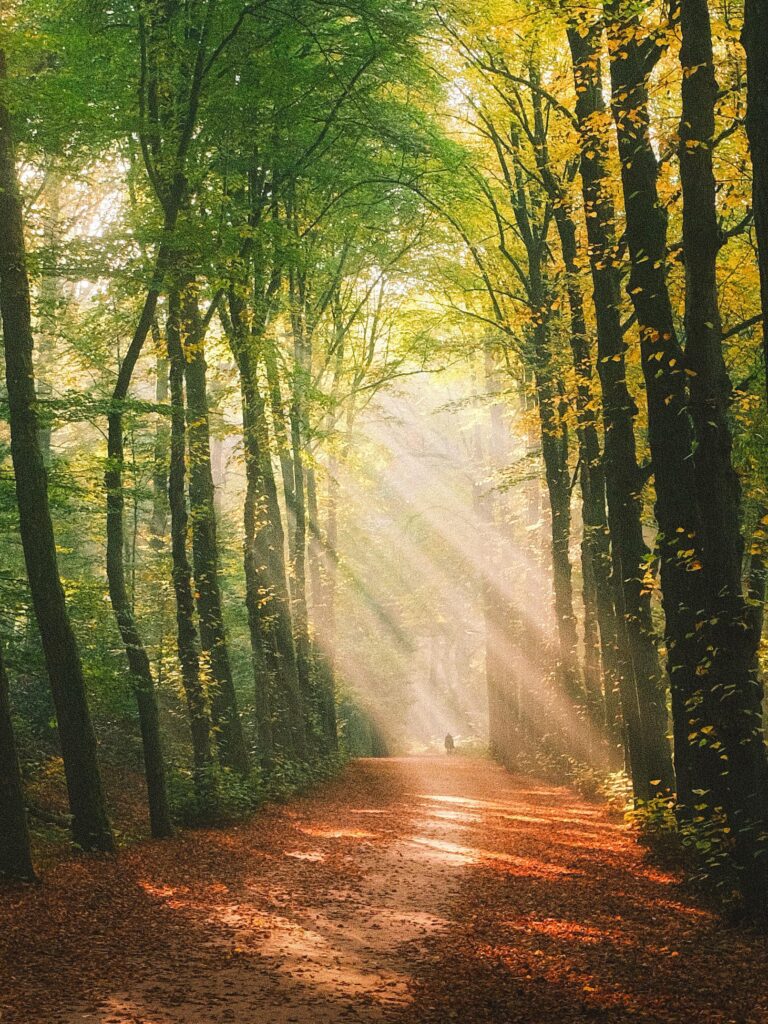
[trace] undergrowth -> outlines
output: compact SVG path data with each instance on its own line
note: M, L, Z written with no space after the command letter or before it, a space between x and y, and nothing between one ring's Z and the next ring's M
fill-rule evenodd
M347 756L342 753L335 753L307 762L277 758L270 764L268 772L255 767L247 777L217 765L204 774L194 772L190 769L176 767L170 774L168 787L172 813L175 822L183 826L225 824L245 818L259 809L264 803L284 801L336 776L347 762Z
M722 812L706 817L695 806L690 814L682 814L672 798L659 797L627 810L626 818L653 861L663 867L676 870L682 873L687 883L699 893L715 900L723 910L735 912L739 909L738 880L734 867L733 837Z
M249 817L266 803L285 801L337 776L350 758L344 751L316 758L309 763L275 758L267 772L255 767L245 778L232 770L217 765L205 773L195 773L190 767L171 764L166 777L173 824L181 828L227 825ZM38 862L45 865L58 861L71 848L70 817L65 808L63 771L59 759L47 773L48 788L34 787L35 800L30 806L29 824ZM143 780L137 772L131 779L135 800L121 806L121 814L115 816L114 835L119 846L128 846L146 836L146 815L143 799ZM112 782L110 772L105 772L105 782Z
M587 764L567 754L540 749L532 754L521 753L507 766L512 770L563 785L570 785L585 799L605 801L614 811L624 812L631 799L631 783L623 771L610 772Z

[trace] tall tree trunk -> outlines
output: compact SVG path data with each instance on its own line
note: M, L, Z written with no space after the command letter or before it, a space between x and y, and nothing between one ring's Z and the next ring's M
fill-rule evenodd
M293 273L291 277L293 353L294 359L290 411L289 415L292 462L294 474L293 485L294 503L293 586L293 612L298 674L305 710L311 706L312 688L310 673L310 653L306 563L307 527L304 451L306 429L305 392L309 375L309 343L304 306L304 289L302 283L295 289Z
M746 53L747 73L747 102L746 125L751 151L753 172L752 187L752 203L758 252L762 317L762 328L766 394L768 395L768 45L768 3L764 0L745 0L742 42Z
M172 830L165 778L165 769L154 680L148 654L143 643L126 583L124 555L125 548L123 471L124 467L123 407L126 400L134 368L153 321L159 292L159 283L168 259L168 248L161 242L156 265L155 279L148 293L130 346L120 366L108 418L107 467L105 473L105 485L107 498L106 565L110 599L126 653L132 686L137 705L143 750L151 829L155 837L169 836Z
M209 661L212 679L211 714L216 729L220 758L223 764L243 774L249 771L249 756L238 707L227 643L221 595L215 500L210 454L210 433L207 388L207 367L204 348L204 330L191 284L183 293L181 300L182 331L181 336L186 387L188 449L190 462L189 487L193 564L202 651Z
M499 475L505 467L505 430L492 349L486 344L483 356L483 390L489 406L486 424L476 431L475 456L478 466L483 468L483 484L473 486L473 506L483 538L484 559L480 571L480 589L484 628L485 670L487 694L490 751L501 763L511 767L520 753L517 732L518 715L513 650L516 615L504 592L507 570L504 548L509 523L501 523L504 517L499 508L500 495L498 491Z
M328 559L333 557L332 553L325 551L321 533L315 467L309 465L306 472L308 535L307 560L312 606L312 614L315 633L314 658L320 685L320 707L322 732L326 749L332 752L338 750L338 728L336 708L335 675L332 647L330 643L327 612L328 586Z
M167 339L170 401L171 405L170 463L168 471L168 500L171 522L172 577L176 603L177 645L183 686L189 715L197 796L207 805L213 800L211 770L214 760L214 748L207 694L201 678L198 639L195 621L195 605L192 568L189 561L187 543L189 527L186 494L186 430L184 384L184 358L180 337L180 300L178 292L172 291L168 298Z
M0 314L2 318L13 459L22 543L33 604L38 624L54 702L73 823L73 840L85 850L113 850L113 840L107 817L96 757L96 744L87 704L85 684L77 643L70 623L58 569L55 540L48 499L47 480L39 440L33 361L33 342L21 205L17 184L10 115L0 95ZM4 90L6 77L4 52L0 49L0 90Z
M46 173L43 190L44 207L43 230L43 243L47 257L47 264L44 268L39 288L38 335L35 358L38 402L43 403L54 395L50 379L56 371L53 362L55 355L55 326L58 321L63 295L62 283L57 271L62 232L61 209L62 174L56 167ZM42 417L39 430L41 451L46 468L50 467L52 452L52 426L49 412Z
M323 588L324 584L323 573L323 540L320 528L320 520L317 485L317 473L314 465L310 464L305 469L307 500L307 530L308 534L307 557L307 566L309 585L309 596L315 623L322 618L322 608L324 599Z
M306 712L311 705L312 689L310 674L310 658L309 625L307 599L306 553L307 531L305 478L300 415L298 408L294 404L291 414L291 426L294 478L294 491L296 500L293 583L293 614L299 683Z
M253 595L258 598L258 619L265 642L263 650L274 679L274 702L273 715L277 732L275 738L280 745L302 756L306 753L306 727L296 661L289 590L285 562L285 541L271 458L265 404L257 381L254 350L257 340L245 325L241 301L231 291L230 296L231 321L228 326L228 336L239 372L244 409L244 449L248 480L249 520L246 524L246 572L259 572L263 583ZM249 531L253 534L253 543L249 543Z
M168 472L170 433L167 416L159 412L155 429L152 482L153 497L150 527L151 545L160 551L164 544L169 508L168 481ZM167 403L169 396L169 369L167 355L160 351L162 341L156 320L152 328L152 337L157 351L156 366L155 400L159 407Z
M342 460L333 457L329 460L328 473L328 491L325 535L327 556L327 578L325 604L325 622L326 634L324 640L335 678L336 672L337 621L337 602L339 551L338 513L341 485L339 476ZM348 438L351 430L352 416L347 417ZM351 440L347 440L347 448L351 444Z
M257 386L252 374L252 365L242 344L236 344L230 330L230 339L239 366L246 476L246 492L244 502L244 571L246 586L246 604L248 616L255 689L255 719L258 749L262 767L268 769L272 762L276 747L292 747L290 727L275 705L278 688L281 684L281 660L269 607L270 589L267 568L266 532L265 527L266 503L262 478L256 419L258 412Z
M648 553L642 533L641 504L642 477L637 460L633 420L638 411L627 386L624 337L621 321L621 280L610 172L608 168L608 142L604 128L605 107L600 66L602 22L594 19L567 27L572 58L581 153L580 165L597 331L597 365L601 388L604 431L604 464L611 550L613 599L616 610L618 672L621 683L621 697L628 734L635 798L645 799L657 792L671 792L674 782L667 732L666 696L651 618L650 593L643 583L643 566ZM615 719L609 706L609 724L615 727Z
M658 166L650 136L647 78L658 54L654 39L644 39L637 17L624 0L613 0L606 7L610 45L612 108L617 132L631 269L628 287L639 324L642 363L648 402L649 439L655 483L662 589L672 699L678 800L688 809L703 802L693 789L708 790L707 800L724 805L722 765L715 751L688 738L699 739L701 727L711 728L713 712L711 694L699 672L707 654L700 618L707 601L702 571L702 531L697 505L697 482L693 458L694 434L688 408L684 357L676 335L666 278L667 220L657 190Z
M31 857L22 779L18 761L11 715L8 679L0 647L0 880L35 881L35 874Z
M584 605L584 643L585 647L584 688L590 716L594 721L604 706L601 696L601 661L605 677L606 693L613 693L619 681L618 639L615 607L612 599L610 543L607 519L605 476L597 427L599 406L593 392L593 370L581 288L576 226L561 186L550 167L546 132L540 93L533 91L532 98L534 107L536 139L536 157L542 181L551 203L566 272L566 286L570 315L570 344L576 379L576 405L583 534L582 553ZM538 84L538 75L533 67L530 73L534 84Z
M568 434L560 409L560 397L556 390L552 372L550 343L546 325L543 321L544 311L540 308L541 321L532 329L532 346L544 467L551 515L551 549L555 611L559 648L559 670L564 691L575 705L581 701L578 666L578 641L573 601L572 572L569 549L571 520L570 503L570 479L568 467Z
M527 341L529 361L534 373L540 429L542 454L551 516L551 548L554 606L559 649L559 683L570 701L576 706L582 699L579 676L577 627L573 601L572 573L569 550L571 529L570 478L568 463L568 429L563 416L564 404L554 376L549 328L549 298L545 267L547 256L546 238L548 211L537 217L538 202L520 162L515 160L512 172L504 168L509 190L509 201L526 254L527 274L525 283L531 318Z
M729 822L734 836L744 896L754 915L768 920L768 851L765 847L766 803L766 767L762 725L762 689L752 667L759 638L743 595L742 568L744 546L741 531L741 487L732 462L732 440L729 418L730 382L724 360L717 277L717 256L721 243L717 217L716 186L712 160L717 89L707 0L680 0L682 42L680 57L683 74L679 156L683 203L683 242L686 276L685 305L685 357L689 380L689 405L697 440L693 455L701 523L700 544L703 566L699 573L705 583L708 618L705 626L710 656L699 670L712 698L714 732L703 735L704 742L722 743L728 761L725 775Z
M289 419L283 400L277 358L276 344L265 338L262 348L263 363L266 371L269 402L272 418L273 428L281 474L286 512L286 520L289 564L293 564L295 556L296 512L295 480L290 437L287 423Z

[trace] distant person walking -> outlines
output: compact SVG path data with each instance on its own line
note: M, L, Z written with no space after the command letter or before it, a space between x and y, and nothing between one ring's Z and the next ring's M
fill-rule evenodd
M449 733L447 733L444 742L446 753L449 756L455 753L455 744L453 736Z

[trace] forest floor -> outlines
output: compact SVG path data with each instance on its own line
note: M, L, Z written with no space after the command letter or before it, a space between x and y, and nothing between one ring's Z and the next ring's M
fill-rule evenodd
M287 805L271 807L236 828L183 832L170 841L140 843L113 857L83 857L50 867L41 886L11 890L0 896L0 1023L5 1024L311 1024L386 1022L393 1024L569 1024L573 1022L768 1022L768 945L765 940L731 928L683 893L677 878L650 866L622 820L570 791L514 776L485 761L434 757L356 761L337 781Z

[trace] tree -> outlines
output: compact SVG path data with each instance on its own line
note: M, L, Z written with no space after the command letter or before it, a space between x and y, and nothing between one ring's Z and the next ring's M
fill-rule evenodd
M604 458L612 566L612 587L618 628L619 662L617 667L624 690L630 761L636 796L645 800L654 790L653 779L662 791L669 791L674 783L666 738L666 701L652 622L650 592L643 582L647 551L642 529L642 473L638 464L634 424L638 409L627 385L625 330L621 318L621 263L616 228L616 213L611 189L600 56L603 22L581 12L568 23L567 34L572 61L580 155L580 170L597 334L597 366L601 387L604 434Z
M33 360L33 338L21 203L18 190L9 110L0 94L0 312L2 319L11 430L11 440L22 541L31 593L37 619L55 706L72 816L72 832L75 842L85 850L113 850L113 840L107 816L96 757L96 744L87 703L85 683L77 642L71 625L58 570L55 540L48 499L47 480L39 439ZM0 50L0 89L4 89L7 79L5 54Z
M178 292L172 291L168 298L168 315L166 325L169 379L168 384L171 408L170 461L168 472L168 500L171 522L172 577L175 597L177 649L190 722L194 767L198 792L204 806L214 801L212 772L214 764L214 741L208 701L201 673L199 642L195 618L194 583L187 547L188 517L185 482L186 476L186 427L184 385L184 354L181 342L181 301Z
M194 282L188 282L180 298L181 342L186 388L187 431L190 468L189 491L194 575L202 650L209 661L213 684L211 715L217 734L221 762L245 775L249 769L249 757L238 708L227 644L222 604L215 504L210 451L210 430L204 345L206 320L201 317L194 291Z
M763 350L766 369L766 388L768 389L768 295L768 57L764 43L768 29L768 6L764 0L745 0L742 40L747 60L747 108L746 125L751 149L753 178L752 191L752 201L757 242L763 331Z
M27 814L11 716L8 679L2 653L0 649L0 880L35 881L35 873L32 863L27 825Z
M685 365L689 380L689 409L697 440L693 454L700 518L698 541L702 555L701 573L706 590L708 658L698 669L711 700L713 746L719 751L721 743L727 760L724 773L726 812L736 839L736 852L745 898L754 917L768 919L768 866L765 862L766 756L762 731L762 691L753 666L759 637L743 594L742 571L743 555L741 485L732 460L732 439L729 408L731 387L724 357L717 274L717 255L723 241L718 224L713 156L717 86L707 0L680 0L681 44L680 59L683 72L679 159L683 199L683 247L685 263Z

